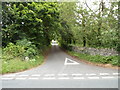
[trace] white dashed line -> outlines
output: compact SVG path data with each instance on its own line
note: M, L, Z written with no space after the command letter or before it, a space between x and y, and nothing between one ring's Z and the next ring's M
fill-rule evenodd
M99 79L99 77L88 77L88 79Z
M100 75L111 75L108 73L100 73Z
M86 79L83 77L73 77L73 79Z
M41 76L38 74L32 74L34 75L30 75L33 76Z
M47 78L42 78L47 80L54 79L55 79L55 77L51 77Z
M90 73L92 74L86 74L87 76L92 75L97 75L94 73Z
M30 76L28 75L18 75L21 76Z
M2 80L12 80L14 78L2 78Z
M27 79L37 80L40 78L29 78Z
M17 78L15 79L21 80L25 80L27 78Z
M108 76L110 77L101 77L104 79L110 79L111 77L111 79L116 77L112 77Z
M55 74L44 74L44 77L40 79L52 80L50 79L67 79L65 80L70 79L77 79L75 80L79 79L77 80L82 79L109 79L116 78L115 74L116 75L119 75L120 73L110 73L112 74L108 73L99 73L98 75L100 75L102 76L94 76L96 75L98 74L95 73L88 73L84 74L78 73L68 74L64 73L57 74L58 77L55 77ZM33 75L21 74L20 76L20 74L16 76L16 74L12 74L10 75L3 75L1 79L4 80L11 80L13 79L22 80L28 79L37 80L41 78L37 78L42 75L38 74L31 74ZM86 75L84 78L83 75ZM70 77L67 76L69 75ZM32 77L27 77L30 76Z
M79 76L84 74L72 74L72 76Z
M58 74L58 76L65 76L69 74L67 74Z
M119 75L119 73L113 73L113 75Z
M56 76L53 74L46 74L43 76Z
M60 79L71 79L68 77L59 77L61 78L57 78Z
M16 76L16 74L11 74L13 75L2 75L6 77Z

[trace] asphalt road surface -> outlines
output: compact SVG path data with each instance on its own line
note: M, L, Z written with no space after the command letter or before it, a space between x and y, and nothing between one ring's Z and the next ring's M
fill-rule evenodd
M17 73L11 74L2 75L1 77L2 81L0 83L2 83L2 87L5 88L118 88L118 81L119 75L118 70L114 69L100 67L92 65L87 64L70 56L63 51L57 46L53 46L50 51L48 56L44 63L42 65L32 69Z

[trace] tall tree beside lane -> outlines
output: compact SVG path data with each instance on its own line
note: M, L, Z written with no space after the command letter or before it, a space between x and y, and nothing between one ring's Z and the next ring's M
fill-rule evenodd
M11 2L9 3L3 3L2 17L3 23L2 29L3 33L3 44L4 46L8 44L7 43L11 42L15 43L17 39L18 40L21 39L26 38L33 42L34 43L38 46L49 45L51 40L53 36L52 32L54 31L57 22L58 24L59 20L59 17L58 4L53 2L49 3L41 2L38 3L34 2L27 2L29 3L23 2Z

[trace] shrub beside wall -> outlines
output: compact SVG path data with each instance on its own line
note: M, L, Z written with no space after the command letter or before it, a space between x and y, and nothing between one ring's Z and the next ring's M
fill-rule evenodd
M70 46L69 45L70 50L81 53L86 54L95 55L108 56L114 56L119 54L119 52L113 49L109 49L105 48L104 49L100 48L96 48L84 47Z

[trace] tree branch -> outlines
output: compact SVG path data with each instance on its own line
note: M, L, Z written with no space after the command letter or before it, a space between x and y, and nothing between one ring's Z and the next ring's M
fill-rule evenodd
M100 9L97 10L94 12L88 5L86 1L85 2L84 4L95 14L97 14L95 12L96 12Z

